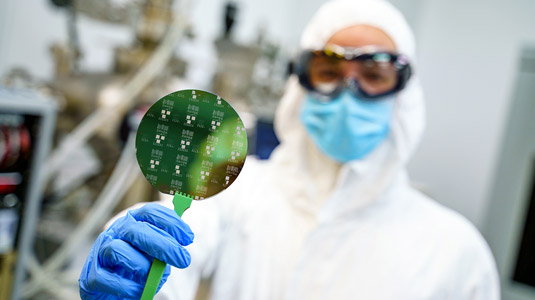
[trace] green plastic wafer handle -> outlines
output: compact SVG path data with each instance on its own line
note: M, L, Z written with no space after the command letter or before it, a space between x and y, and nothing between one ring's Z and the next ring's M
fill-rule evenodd
M159 260L155 258L152 263L142 295L140 299L143 300L152 300L156 292L166 267L166 263ZM191 197L176 193L173 199L173 203L175 212L181 217L185 210L189 208L192 201Z

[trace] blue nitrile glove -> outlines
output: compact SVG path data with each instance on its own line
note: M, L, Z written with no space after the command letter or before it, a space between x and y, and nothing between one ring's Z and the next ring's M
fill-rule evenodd
M80 293L81 299L140 299L153 258L157 258L168 264L158 289L164 284L170 273L170 265L180 268L186 268L191 262L190 253L183 247L192 243L194 235L189 226L172 210L154 203L150 203L138 209L129 211L127 215L117 220L105 231L99 235L92 248L79 278Z

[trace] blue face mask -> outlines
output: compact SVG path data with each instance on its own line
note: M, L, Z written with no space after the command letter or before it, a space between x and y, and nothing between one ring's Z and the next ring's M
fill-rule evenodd
M394 95L388 96L384 99L369 101L365 101L357 98L347 91L343 91L335 98L328 102L317 101L312 94L307 94L301 111L301 120L305 126L308 133L318 147L327 155L337 161L346 162L363 158L379 145L388 135L390 123L394 106Z

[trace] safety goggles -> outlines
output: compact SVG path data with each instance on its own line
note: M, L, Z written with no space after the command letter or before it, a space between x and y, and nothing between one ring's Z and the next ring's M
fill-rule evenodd
M411 76L411 68L407 57L403 55L381 50L375 47L349 48L329 44L324 50L302 52L296 65L296 73L302 86L308 90L321 96L326 102L333 98L345 88L347 88L356 95L364 99L378 99L382 97L402 90Z

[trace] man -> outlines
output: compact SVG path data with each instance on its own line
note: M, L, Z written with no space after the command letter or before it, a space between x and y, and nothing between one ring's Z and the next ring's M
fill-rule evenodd
M405 166L419 141L424 125L423 97L414 65L414 42L411 30L400 13L387 2L378 0L339 0L325 3L306 27L301 42L302 50L296 76L291 77L276 116L275 125L281 144L266 163L249 159L236 183L216 199L198 203L185 213L185 218L195 233L195 242L186 248L193 240L192 230L172 211L157 204L148 204L119 219L97 239L80 277L80 292L83 299L117 299L121 297L139 298L152 258L156 257L174 266L186 269L165 273L162 283L166 281L156 299L193 299L200 278L210 275L212 299L418 299L499 300L499 283L494 261L487 245L475 228L461 216L441 206L415 190L409 184ZM163 205L171 207L170 201L162 201Z

